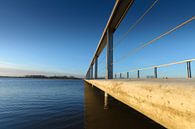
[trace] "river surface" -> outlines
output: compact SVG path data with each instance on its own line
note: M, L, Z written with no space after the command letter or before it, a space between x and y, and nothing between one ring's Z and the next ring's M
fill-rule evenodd
M60 80L38 79L5 78L0 78L0 129L159 129L164 128L134 110L112 98L113 97L108 97L108 109L104 109L104 93L96 88L92 87L85 83L81 80Z

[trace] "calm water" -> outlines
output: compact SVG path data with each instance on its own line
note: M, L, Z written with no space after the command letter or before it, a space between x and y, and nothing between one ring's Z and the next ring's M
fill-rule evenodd
M84 89L82 81L68 80L69 81L61 80L54 80L32 79L0 79L0 129L67 129L83 129L84 122L83 119L84 115L83 114L83 89Z
M109 106L107 110L104 109L104 96L103 92L94 87L89 86L80 80L64 80L30 79L0 79L0 129L159 129L164 127L159 125L132 109L110 97L109 98Z

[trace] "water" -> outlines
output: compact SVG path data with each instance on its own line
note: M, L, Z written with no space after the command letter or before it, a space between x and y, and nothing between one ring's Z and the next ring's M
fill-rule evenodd
M134 110L112 98L113 97L109 97L109 106L107 110L104 109L104 103L103 92L94 87L89 86L81 80L59 80L37 79L22 79L0 78L0 129L144 129L148 128L153 129L159 129L163 127L152 121Z
M66 81L64 80L30 79L0 79L0 129L67 129L83 129L84 122L83 119L84 118L83 113L83 81L70 80Z

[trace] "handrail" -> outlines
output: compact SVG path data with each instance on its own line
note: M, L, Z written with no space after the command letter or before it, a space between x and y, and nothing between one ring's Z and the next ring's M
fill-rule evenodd
M108 21L98 44L98 46L95 52L92 60L89 66L89 69L87 71L89 70L91 66L95 63L95 60L100 54L106 45L107 43L107 35L106 33L109 28L113 33L116 29L117 29L122 20L126 14L128 10L134 1L135 0L116 0L116 2L113 9Z
M141 68L129 70L125 72L120 72L114 74L119 74L129 72L133 72L147 70L157 68L166 67L178 64L183 64L184 63L191 62L195 61L195 58L191 58L193 59L182 60L182 61L173 62L165 64L157 65L144 68ZM191 68L190 71L191 73Z

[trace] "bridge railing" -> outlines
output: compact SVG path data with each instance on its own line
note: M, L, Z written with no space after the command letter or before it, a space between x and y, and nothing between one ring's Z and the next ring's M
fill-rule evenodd
M152 9L154 7L158 4L160 0L154 0L151 5L147 7L143 14L141 14L129 28L125 32L118 41L116 41L114 45L113 40L113 36L118 27L125 16L130 7L134 4L134 0L116 0L116 2L113 9L110 17L108 21L101 37L97 48L90 64L86 74L86 79L112 79L119 78L121 79L125 77L126 78L130 78L130 73L134 72L135 74L136 72L136 78L142 78L143 74L142 72L148 70L152 70L152 76L148 76L148 78L159 78L159 71L162 67L166 67L178 64L182 64L186 63L186 68L187 78L192 78L191 62L195 61L195 59L184 60L176 62L154 66L143 68L129 70L125 72L118 72L117 68L115 69L116 73L114 73L114 67L112 66L116 66L119 62L126 60L124 59L129 59L129 57L140 51L146 47L152 44L174 32L182 28L186 25L195 21L195 17L194 14L184 20L179 24L175 25L175 24L171 25L171 30L170 28L166 31L162 33L148 41L143 43L140 43L140 45L132 49L127 51L125 54L123 50L122 49L123 55L115 60L113 60L113 54L116 49L133 29L141 22ZM100 70L100 65L104 64L102 65L104 65ZM105 51L105 53L104 57L101 56ZM118 53L116 54L114 55L118 55Z
M186 74L187 76L185 77L189 78L193 78L192 77L191 62L195 61L195 59L187 59L189 60L184 60L176 62L172 62L167 64L163 64L155 66L147 67L145 68L133 69L126 72L124 72L116 73L114 78L117 79L127 79L125 78L129 79L130 77L130 73L135 72L137 73L137 77L138 79L141 78L141 71L149 70L153 70L153 76L148 77L151 78L158 78L158 69L163 68L161 67L166 67L174 65L182 64L186 63ZM126 76L122 76L125 74L126 74ZM167 78L166 76L165 78Z

